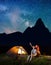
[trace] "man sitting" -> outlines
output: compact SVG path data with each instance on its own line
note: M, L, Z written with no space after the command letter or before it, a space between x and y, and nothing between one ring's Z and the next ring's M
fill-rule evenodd
M28 56L27 61L31 61L33 57L33 56L37 56L37 50L36 50L34 45L33 47L31 43L30 44L31 48L32 47L31 53L32 54Z

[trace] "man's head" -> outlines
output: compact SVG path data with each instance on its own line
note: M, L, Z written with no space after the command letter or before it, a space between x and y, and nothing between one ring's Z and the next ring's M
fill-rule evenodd
M35 47L36 46L32 46L34 50Z

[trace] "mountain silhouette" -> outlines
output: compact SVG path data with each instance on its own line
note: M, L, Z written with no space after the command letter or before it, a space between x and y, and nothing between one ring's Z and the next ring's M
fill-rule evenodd
M51 35L50 37L51 34L47 28L45 26L42 20L40 19L42 18L39 18L36 23L34 27L30 28L29 26L24 32L23 35L26 40L27 41L29 42L27 43L32 42L33 45L38 44L40 46L41 50L41 52L44 52L46 54L51 54L50 50L51 50L50 48L51 44Z
M5 51L9 50L9 47L10 49L13 45L14 46L18 44L19 45L22 38L20 37L22 37L22 33L20 32L14 32L16 33L8 34L3 34L5 33L1 34L0 35L0 50L3 52L7 52Z
M32 45L34 45L38 44L40 46L40 50L42 54L50 54L51 56L51 32L49 32L49 31L45 26L41 18L39 18L36 23L35 26L31 27L33 28L29 27L22 33L21 32L17 32L10 34L0 34L0 49L3 53L4 52L8 50L12 47L16 45L21 45L26 49L29 54L30 54L30 50L32 49L29 44L31 41ZM4 50L4 48L5 48L5 49Z

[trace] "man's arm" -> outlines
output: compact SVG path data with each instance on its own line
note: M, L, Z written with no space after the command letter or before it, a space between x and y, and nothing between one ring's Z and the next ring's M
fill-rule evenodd
M33 48L32 44L30 42L30 46Z

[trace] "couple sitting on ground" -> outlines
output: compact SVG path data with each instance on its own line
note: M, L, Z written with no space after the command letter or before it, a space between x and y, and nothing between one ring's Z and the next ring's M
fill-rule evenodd
M31 53L32 54L28 56L27 61L31 61L33 57L34 56L38 56L42 53L40 53L40 49L38 45L32 46L32 44L30 43L31 48L32 47Z

